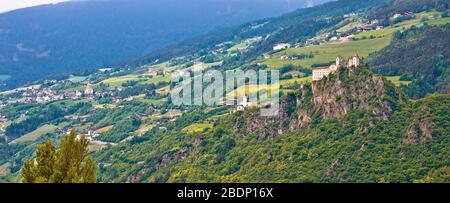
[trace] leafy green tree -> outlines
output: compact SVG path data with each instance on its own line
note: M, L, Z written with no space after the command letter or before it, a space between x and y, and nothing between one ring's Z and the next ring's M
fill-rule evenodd
M96 182L96 172L97 168L92 158L88 154L88 140L84 136L78 139L74 130L72 130L69 134L62 139L60 144L60 148L58 150L54 143L49 140L38 146L35 159L28 159L24 164L21 170L21 173L24 183L92 183Z

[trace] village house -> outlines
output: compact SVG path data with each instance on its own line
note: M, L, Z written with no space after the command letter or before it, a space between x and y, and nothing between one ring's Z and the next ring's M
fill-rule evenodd
M77 99L76 92L69 92L64 94L64 98L69 99Z
M304 46L312 46L317 44L315 40L311 39L307 40L306 40L304 44Z
M356 13L349 13L351 14L346 14L345 13L344 18L348 19L349 18L353 18L351 17L356 16Z
M145 76L153 77L158 76L161 71L161 69L159 68L149 68L147 74L146 72Z
M105 72L109 72L113 70L112 68L103 68L99 69L99 71L105 73Z
M281 60L286 61L284 60L289 60L289 56L285 54L281 56L280 59Z
M291 47L291 44L287 43L282 43L278 44L277 43L274 47L273 45L273 50L276 51L287 49Z
M349 58L347 63L345 63L344 59L340 56L337 57L335 63L329 66L317 67L313 69L313 81L317 81L322 79L332 73L336 72L339 68L348 67L358 67L362 65L363 61L363 59L356 54L353 55L353 56Z
M94 130L90 129L89 128L87 135L88 138L95 138L99 136L100 136L100 134Z
M393 16L394 19L406 16L409 17L414 15L414 13L412 12L403 12L405 13L400 14L402 13L395 13Z
M111 100L115 103L118 103L122 101L122 98L118 97L115 97Z
M56 94L51 90L53 89L46 87L48 88L39 89L35 89L33 88L24 90L21 95L23 97L18 100L19 102L30 103L43 103L64 99L64 95L62 94Z
M376 26L368 24L363 24L365 25L361 25L359 28L359 30L364 32L368 31L375 30Z
M339 38L336 36L334 36L330 38L329 41L337 41Z

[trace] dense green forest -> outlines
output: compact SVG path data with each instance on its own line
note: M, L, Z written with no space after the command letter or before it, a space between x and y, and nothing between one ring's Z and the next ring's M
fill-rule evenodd
M62 117L66 115L71 114L78 112L82 112L85 107L90 105L86 103L78 103L74 105L69 104L51 105L45 106L41 108L33 109L33 112L28 112L31 116L28 117L19 122L15 122L8 126L5 130L5 134L8 138L13 139L17 137L33 131L37 129L41 125L53 122L59 123L58 119L62 119ZM16 112L18 109L14 108Z
M4 139L0 140L0 163L4 163L7 159L9 157L9 153L7 145L4 141Z
M384 75L401 75L401 79L414 81L407 86L403 87L404 91L413 98L422 98L434 92L445 93L450 93L450 48L450 25L442 26L424 26L419 28L413 27L403 32L397 32L394 36L392 43L386 48L372 55L369 62L372 66L373 70Z

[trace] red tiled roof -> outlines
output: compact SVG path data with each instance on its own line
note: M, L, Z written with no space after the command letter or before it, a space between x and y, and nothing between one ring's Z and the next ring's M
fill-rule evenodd
M319 70L328 69L331 67L327 66L324 66L320 67L316 67L312 69L314 70Z

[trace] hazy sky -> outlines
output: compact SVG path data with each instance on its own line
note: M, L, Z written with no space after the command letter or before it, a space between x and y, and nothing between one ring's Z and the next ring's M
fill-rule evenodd
M7 11L13 10L15 9L27 7L34 6L42 4L56 3L66 1L70 1L68 0L0 0L0 13Z
M0 0L0 13L17 9L22 8L34 6L44 4L57 3L67 1L75 1L73 0ZM307 2L307 7L308 7L312 6L314 1L312 0L303 0ZM285 0L290 6L292 0Z

